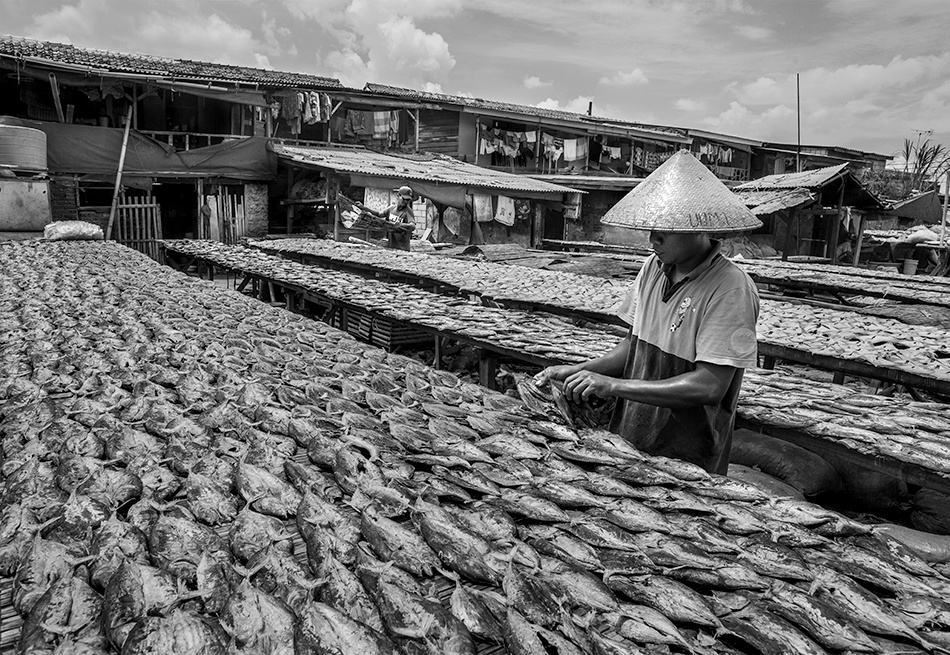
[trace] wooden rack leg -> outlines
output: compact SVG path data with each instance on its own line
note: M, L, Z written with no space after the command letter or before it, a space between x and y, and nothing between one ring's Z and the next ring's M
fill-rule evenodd
M497 370L497 361L496 357L480 349L479 352L479 380L481 385L493 390L497 388L496 380Z
M844 384L845 377L845 373L842 371L835 371L833 377L833 383L839 385Z
M434 349L435 353L434 358L433 367L437 369L442 369L442 363L444 344L442 337L438 336L434 336Z
M243 280L240 284L236 289L239 292L243 292L246 287L249 283L253 281L251 275L245 275Z
M773 370L775 366L776 360L775 356L763 356L763 368L767 370Z
M297 303L296 302L296 296L294 293L287 291L285 294L285 309L289 311L295 311Z

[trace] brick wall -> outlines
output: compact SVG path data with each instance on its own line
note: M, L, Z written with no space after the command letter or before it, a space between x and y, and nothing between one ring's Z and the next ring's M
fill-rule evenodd
M78 203L77 182L75 176L53 176L50 180L50 193L51 213L53 221L78 220Z

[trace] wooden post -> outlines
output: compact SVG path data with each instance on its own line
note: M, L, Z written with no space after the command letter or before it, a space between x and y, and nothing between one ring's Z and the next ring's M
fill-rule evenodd
M854 220L856 220L858 225L857 230L857 236L852 264L852 266L857 267L859 263L863 241L865 225L866 223L863 212L857 214Z
M204 204L204 179L200 177L197 181L197 226L196 235L198 239L205 239L204 228L204 218L201 210Z
M59 91L59 87L55 73L49 73L49 80L52 92L53 99L59 122L64 123L66 122Z
M126 118L126 122L116 177L115 186L105 238L107 240L111 239L112 230L116 213L121 186L122 174L127 150L129 133L131 126L131 118L134 108L134 104L130 104Z
M631 139L631 148L629 160L629 173L631 176L634 175L634 170L635 152L636 148L635 143L636 143L635 139Z
M544 210L540 202L535 202L533 222L533 231L535 239L532 245L536 248L540 248L543 242L544 236Z
M784 247L782 257L782 261L788 261L789 252L791 245L792 232L799 209L798 205L789 211L787 215L787 229Z
M475 127L475 141L474 156L473 163L477 164L478 160L479 151L480 145L480 118L476 116Z
M479 348L479 381L482 386L491 389L496 389L497 359L492 355L487 353L483 350Z
M846 181L846 175L841 175L840 181L841 185L838 198L837 209L831 228L831 233L829 237L830 258L832 264L837 264L838 257L837 254L837 245L842 217L841 213Z
M947 240L948 201L950 201L950 170L948 170L946 177L946 185L943 209L941 223L941 234L939 244L942 253Z
M294 204L288 204L286 211L286 233L291 235L295 208ZM288 165L287 188L287 199L291 200L291 192L294 180L294 171L293 167Z
M415 152L419 151L420 122L419 109L418 108L414 110L415 116Z

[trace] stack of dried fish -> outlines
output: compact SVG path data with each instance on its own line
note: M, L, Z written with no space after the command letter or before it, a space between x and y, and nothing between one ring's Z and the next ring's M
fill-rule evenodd
M950 357L944 329L926 325L909 326L899 320L786 302L762 300L757 336L761 344L791 348L811 354L861 362L883 369L903 371L946 383L950 381ZM379 269L437 279L446 284L472 290L500 301L534 302L597 315L607 322L613 320L628 288L616 281L587 276L483 262L470 262L431 257L415 253L382 253L320 240L288 240L251 243L274 252L316 255L333 261L355 263ZM795 359L793 352L786 357Z
M272 280L278 283L304 289L317 296L362 307L367 311L425 328L452 333L490 349L519 350L543 357L574 362L585 361L591 352L605 352L617 338L607 329L590 328L580 331L567 319L537 313L489 307L460 298L436 294L406 285L369 279L350 273L304 265L254 249L211 241L167 241L165 247L171 251L202 258L217 265Z
M674 460L647 457L607 432L576 432L557 422L552 407L526 405L404 358L359 344L336 330L183 276L115 243L0 244L0 350L5 366L0 383L0 564L22 622L18 645L22 653L476 653L499 645L511 653L721 653L919 652L950 643L949 578L861 524L810 504L768 496L759 489Z
M452 330L489 348L496 347L540 355L562 364L583 361L603 354L617 342L619 336L588 327L575 326L562 319L523 312L478 306L397 284L388 284L319 268L304 266L251 250L209 242L175 242L189 254L206 257L224 266L240 268L309 288L419 325ZM944 404L909 402L887 397L855 394L847 387L816 382L782 373L747 370L738 411L742 417L768 428L792 428L870 456L883 457L915 465L950 478L950 421ZM605 412L586 406L573 409L562 403L564 416L581 418L579 425L606 425ZM405 308L394 305L409 303Z

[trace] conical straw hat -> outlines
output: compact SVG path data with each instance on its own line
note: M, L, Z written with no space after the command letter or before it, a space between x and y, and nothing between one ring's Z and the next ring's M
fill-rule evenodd
M603 224L648 231L699 233L734 233L758 228L763 224L715 175L686 150L680 150L666 161L625 196L602 217Z

